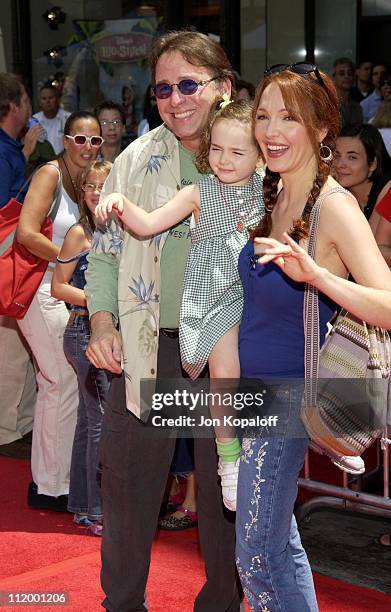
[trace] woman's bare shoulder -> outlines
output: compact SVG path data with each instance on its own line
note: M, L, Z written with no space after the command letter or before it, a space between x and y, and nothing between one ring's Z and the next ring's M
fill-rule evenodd
M58 162L59 161L55 160L45 164L38 169L35 173L32 179L32 183L39 184L57 184L58 180L61 175L61 170Z
M337 181L330 176L322 190L321 195L325 196L321 211L323 217L335 216L340 217L344 217L354 211L359 214L361 211L360 207L355 197L349 192L341 187ZM341 191L333 191L339 187Z

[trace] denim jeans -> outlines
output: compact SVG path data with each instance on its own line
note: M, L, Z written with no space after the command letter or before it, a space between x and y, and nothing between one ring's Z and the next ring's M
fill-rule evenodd
M236 529L237 534L236 551L237 567L245 594L252 610L267 612L314 612L318 610L312 575L306 554L302 546L293 511L298 489L298 478L309 442L299 417L299 392L284 390L278 392L268 409L269 414L278 415L278 426L275 431L262 429L251 433L243 438L239 472Z
M98 446L100 438L102 421L111 379L111 374L104 370L95 368L88 360L85 355L90 336L90 327L88 315L76 315L75 320L66 327L64 335L64 351L69 361L76 371L80 394L75 435L73 443L70 476L70 485L68 503L68 511L78 513L87 514L90 519L95 521L101 520L102 516L100 487L98 481Z

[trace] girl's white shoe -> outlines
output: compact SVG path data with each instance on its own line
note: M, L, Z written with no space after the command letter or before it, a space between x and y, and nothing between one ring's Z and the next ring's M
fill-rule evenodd
M320 454L327 455L335 465L345 472L357 475L363 474L365 471L365 464L363 460L360 456L347 456L335 454L327 451L316 444L315 442L311 441L310 444L310 448L316 452Z
M230 511L236 511L237 489L240 457L234 462L227 462L220 460L218 466L218 474L221 479L222 495L224 504Z
M359 475L365 473L365 464L363 460L360 456L341 456L337 459L332 459L333 463L338 467L344 471L352 474Z

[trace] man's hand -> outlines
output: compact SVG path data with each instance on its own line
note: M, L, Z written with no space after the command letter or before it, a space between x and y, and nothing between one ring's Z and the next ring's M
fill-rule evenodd
M114 326L111 313L101 311L94 314L91 318L91 338L86 353L87 357L95 367L105 369L117 374L122 373L121 362L121 350L122 344L120 335Z
M41 124L36 124L29 129L26 133L24 139L23 153L27 161L36 148L37 142L39 137L43 135L45 131Z

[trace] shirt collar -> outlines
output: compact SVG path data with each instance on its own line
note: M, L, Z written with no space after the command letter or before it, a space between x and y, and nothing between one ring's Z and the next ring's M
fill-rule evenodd
M2 141L7 143L11 145L16 148L21 149L23 148L23 144L18 140L16 140L7 134L7 132L2 128L0 128L0 137Z

